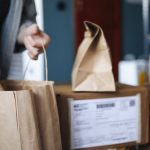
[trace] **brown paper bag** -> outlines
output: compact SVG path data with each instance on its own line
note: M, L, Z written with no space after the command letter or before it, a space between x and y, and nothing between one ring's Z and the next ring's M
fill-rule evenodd
M97 25L93 23L85 21L85 26L86 30L84 38L80 46L79 47L75 61L72 73L72 90L75 91L115 91L115 84L113 75L112 70L111 60L110 57L109 48L107 45L102 29Z
M38 123L39 127L40 135L42 146L42 150L62 150L60 133L59 122L58 113L55 96L53 88L53 82L43 81L3 81L1 82L4 88L5 85L5 87L17 90L18 89L30 89L33 93L35 105L37 113Z
M40 140L39 139L39 130L38 130L34 103L33 102L33 96L30 90L23 90L21 91L0 91L0 150L41 150Z

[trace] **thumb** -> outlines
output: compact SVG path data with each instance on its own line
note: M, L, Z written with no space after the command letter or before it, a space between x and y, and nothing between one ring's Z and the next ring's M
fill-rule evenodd
M31 25L29 28L28 26L27 33L29 35L35 35L40 33L40 30L37 24L35 24Z

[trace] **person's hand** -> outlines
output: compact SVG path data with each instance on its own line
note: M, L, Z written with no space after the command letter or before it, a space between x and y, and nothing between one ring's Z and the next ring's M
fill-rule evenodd
M38 59L38 55L43 52L43 48L42 45L43 43L44 47L47 47L50 41L50 37L47 34L40 30L36 24L32 24L34 25L29 26L26 30L24 35L23 42L28 51L28 54L30 58L36 60Z

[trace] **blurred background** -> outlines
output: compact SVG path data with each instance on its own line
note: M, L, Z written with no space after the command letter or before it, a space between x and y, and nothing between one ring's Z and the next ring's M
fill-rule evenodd
M111 55L114 75L116 81L132 84L139 84L139 81L143 83L147 79L147 75L145 78L145 70L147 70L148 50L148 42L145 41L148 35L148 21L149 17L148 2L150 0L82 0L37 0L36 3L38 14L37 18L39 26L46 32L50 35L52 40L51 43L47 49L48 65L49 80L53 80L57 83L65 83L71 81L71 73L74 60L77 50L83 38L84 32L84 28L83 21L88 20L100 25L103 30L108 44L110 48ZM39 60L35 63L31 64L25 79L31 79L44 80L44 65L43 54ZM140 69L144 67L144 71L143 76L139 79L139 65L140 63ZM26 66L26 61L27 63L28 59L25 55L23 64ZM146 59L146 65L144 64ZM132 80L131 75L133 78Z

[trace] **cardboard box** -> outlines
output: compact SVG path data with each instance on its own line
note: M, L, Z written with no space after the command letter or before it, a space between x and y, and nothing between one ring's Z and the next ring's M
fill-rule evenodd
M97 150L109 148L116 148L129 146L137 144L145 144L149 142L149 96L148 89L145 87L130 86L121 84L116 84L116 92L104 92L86 93L80 92L76 93L71 91L71 85L55 85L55 92L56 92L58 108L60 121L63 150L68 150L72 149L79 150ZM92 118L96 117L96 119Z

